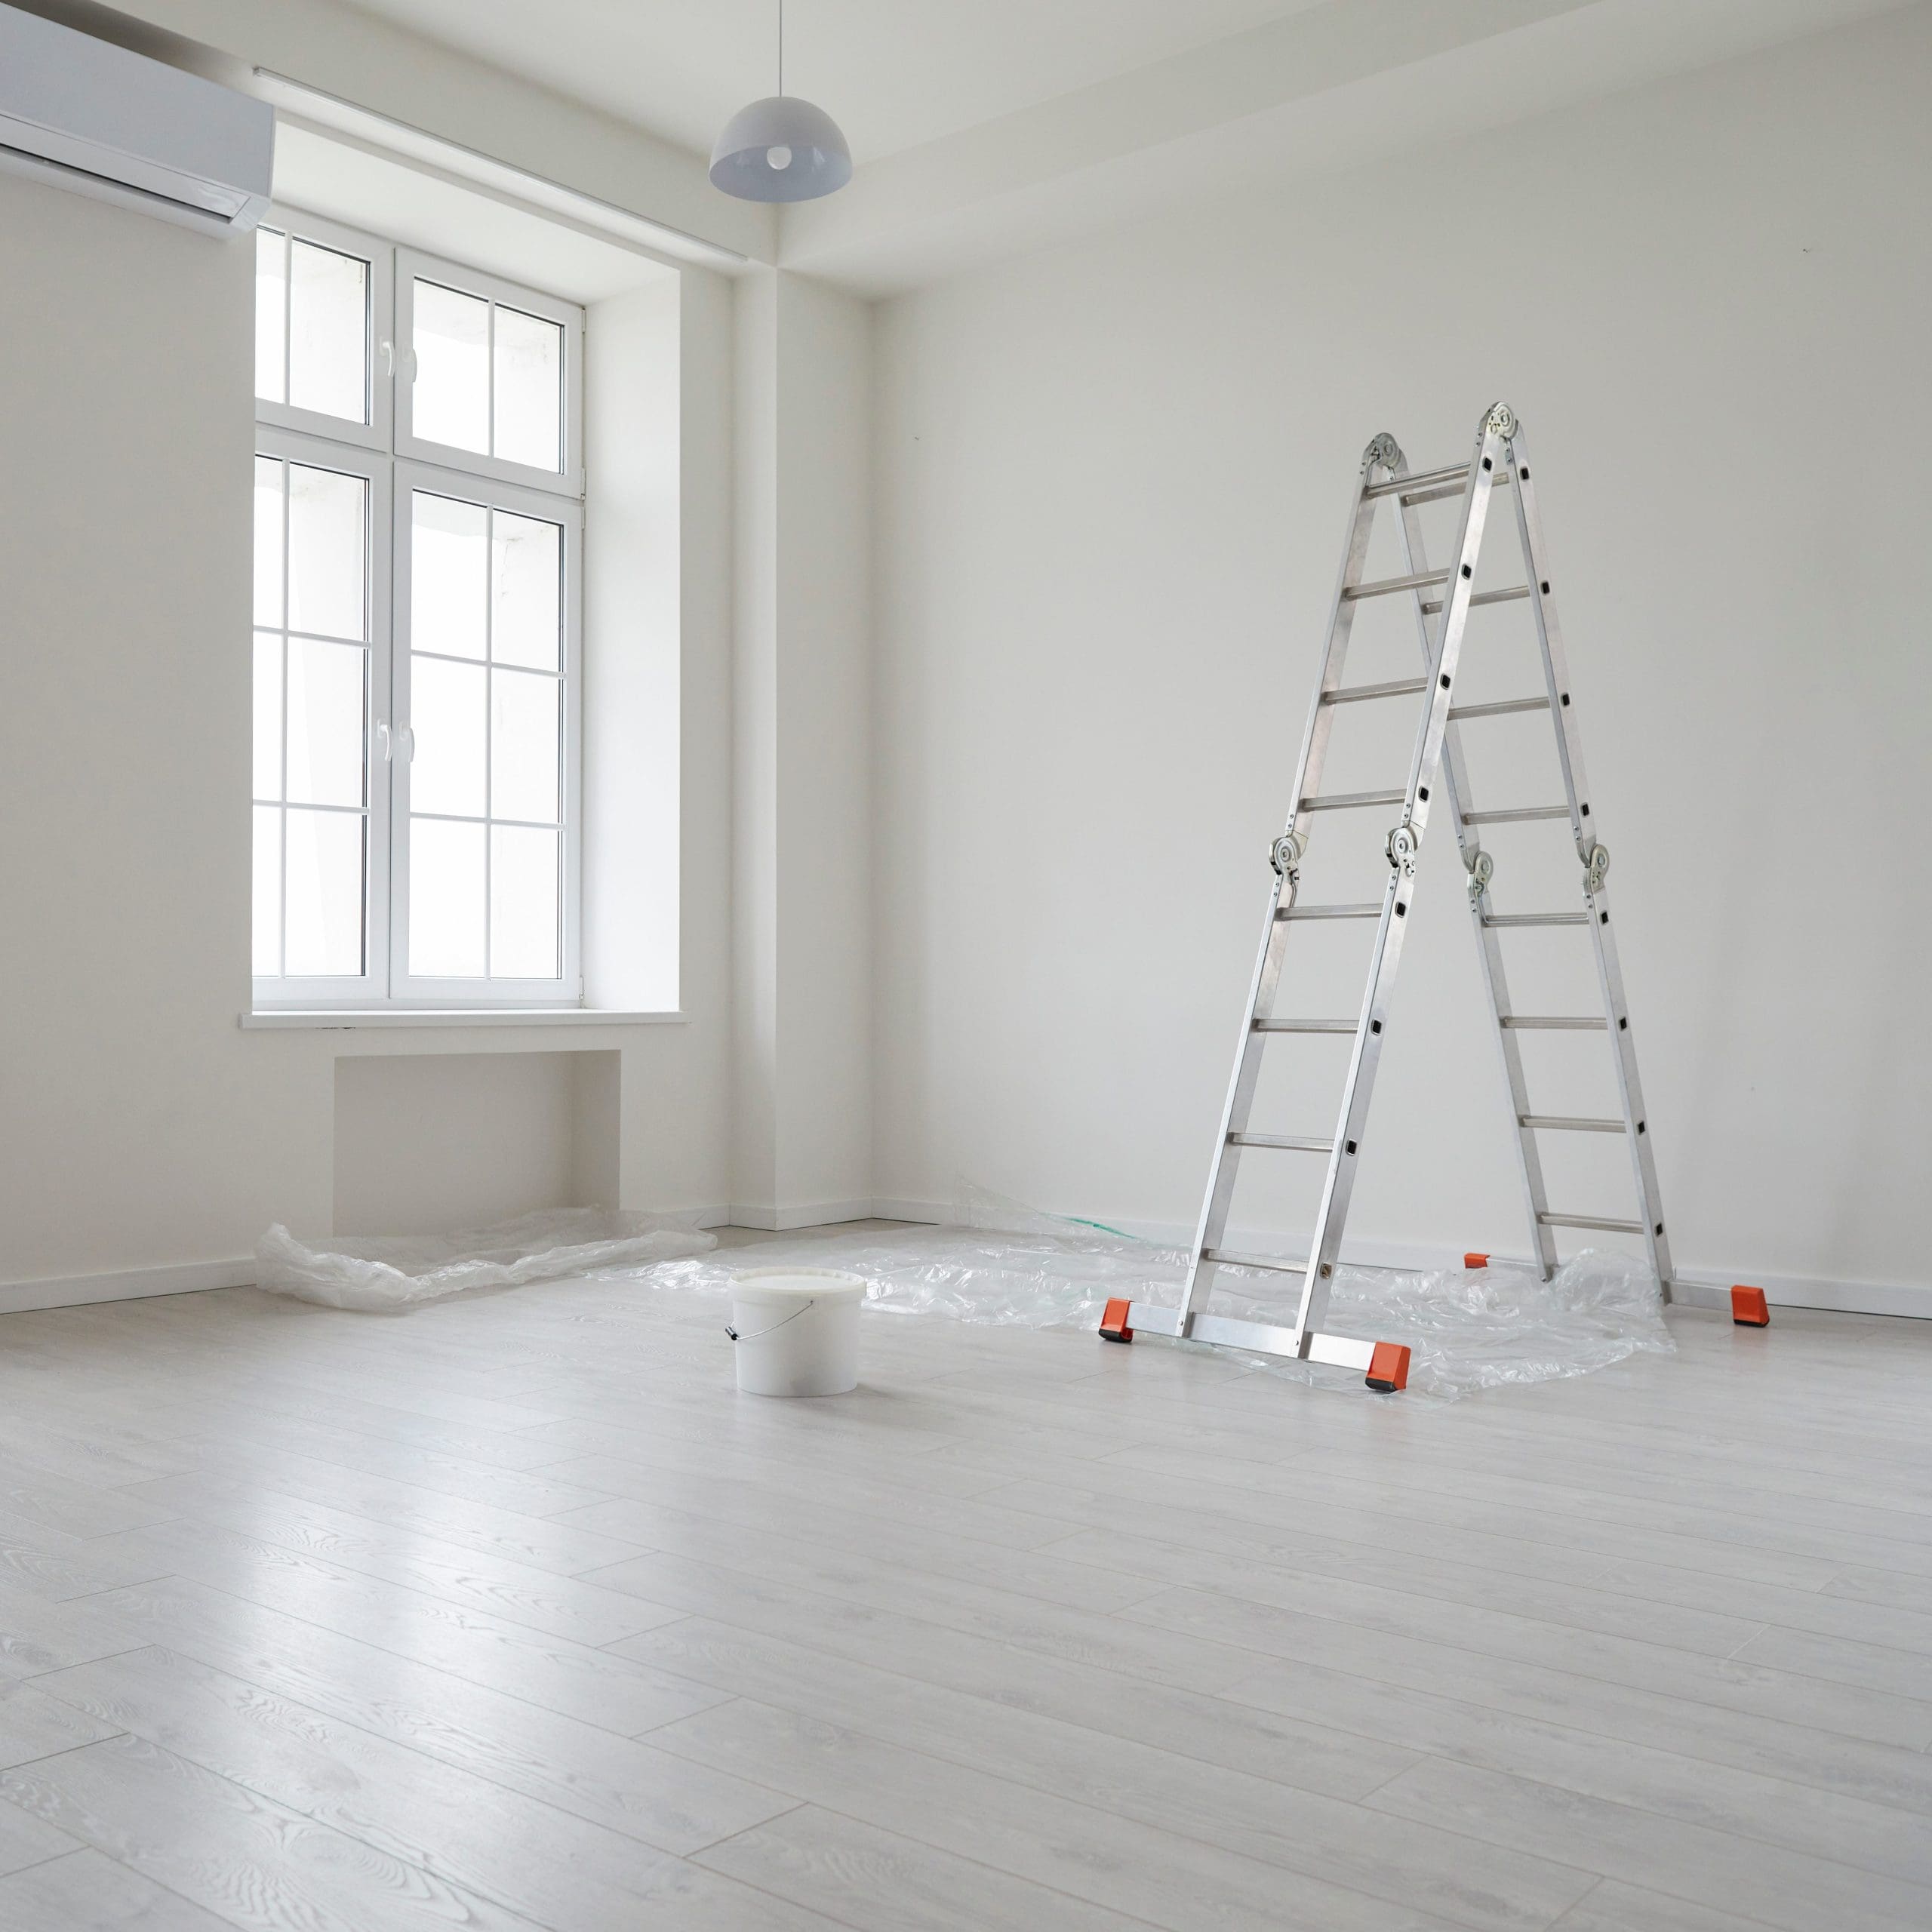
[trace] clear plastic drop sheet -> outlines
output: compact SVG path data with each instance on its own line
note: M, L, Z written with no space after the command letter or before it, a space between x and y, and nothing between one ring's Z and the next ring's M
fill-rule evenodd
M445 1235L346 1238L307 1247L279 1223L272 1226L257 1243L258 1287L325 1306L361 1312L393 1312L461 1292L641 1268L708 1251L716 1245L715 1237L677 1219L624 1211L590 1208L537 1211L486 1227Z
M1042 1214L977 1188L965 1189L953 1225L810 1235L652 1267L652 1284L723 1294L739 1267L791 1263L851 1270L869 1281L868 1307L882 1313L939 1315L971 1324L1097 1329L1106 1302L1115 1297L1173 1304L1179 1302L1187 1257L1103 1226ZM1592 1250L1573 1258L1546 1284L1526 1264L1423 1272L1345 1266L1337 1270L1325 1327L1334 1333L1405 1344L1412 1350L1409 1394L1449 1401L1489 1388L1586 1375L1639 1352L1674 1353L1655 1278L1638 1257ZM1216 1312L1278 1322L1292 1321L1299 1280L1225 1268L1217 1272ZM1371 1396L1360 1372L1248 1354L1238 1358L1273 1376Z

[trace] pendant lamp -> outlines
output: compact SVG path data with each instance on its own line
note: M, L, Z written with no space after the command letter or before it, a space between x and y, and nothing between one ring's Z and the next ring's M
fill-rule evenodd
M733 115L716 140L710 162L709 177L715 186L739 198L761 202L790 202L823 197L844 186L851 177L852 162L844 136L829 116L815 104L783 93L783 3L779 0L778 94L749 103Z

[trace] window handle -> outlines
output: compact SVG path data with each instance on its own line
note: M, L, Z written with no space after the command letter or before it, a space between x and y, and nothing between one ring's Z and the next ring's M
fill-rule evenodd
M412 762L416 744L413 729L407 724L392 724L386 721L380 721L377 726L385 762Z
M395 374L397 358L395 343L391 339L383 339L377 345L379 354L381 358L383 374L386 377L393 377Z

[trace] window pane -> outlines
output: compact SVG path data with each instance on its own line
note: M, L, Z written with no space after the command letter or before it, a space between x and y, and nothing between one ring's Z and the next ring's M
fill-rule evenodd
M563 331L559 325L500 307L496 312L494 345L494 453L498 457L554 472L560 471Z
M494 978L551 979L558 977L558 835L554 832L500 825L491 827L491 976Z
M360 423L367 421L367 264L358 259L296 238L290 246L288 399L290 405Z
M254 621L257 625L279 626L283 620L283 466L275 459L257 457L255 463L254 592Z
M559 668L561 528L553 524L498 511L493 517L493 654L495 661L554 671Z
M411 645L415 650L481 660L486 654L486 603L488 586L488 511L482 506L418 491L412 496L411 572Z
M481 454L489 453L488 303L419 279L414 283L413 429L417 437Z
M361 477L292 463L288 466L288 622L290 629L359 639L365 635L367 481Z
M274 977L280 973L279 933L281 918L281 811L278 807L256 807L254 814L252 916L252 971L257 977Z
M282 693L282 641L279 635L257 632L254 640L254 666L253 796L260 800L281 798Z
M558 821L559 762L558 703L561 682L554 677L500 669L492 673L491 817L554 823Z
M262 226L257 230L255 312L255 392L258 398L275 403L285 402L285 333L286 318L286 236L279 232Z
M411 827L409 971L419 977L481 977L485 972L485 826L437 820L416 820Z
M287 797L294 802L361 807L364 801L365 727L365 652L361 646L325 643L294 637L288 641Z
M359 812L310 811L291 808L286 812L286 929L285 972L291 977L355 977L362 973L363 854L364 818Z
M410 774L411 804L415 811L481 817L485 812L486 673L482 667L415 657L411 662L411 724L415 741Z

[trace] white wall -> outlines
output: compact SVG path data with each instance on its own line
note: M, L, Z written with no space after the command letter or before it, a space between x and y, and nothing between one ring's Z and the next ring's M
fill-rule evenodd
M872 1189L870 589L870 309L828 285L783 272L755 271L737 282L734 311L737 580L733 706L734 1043L732 1219L742 1225L779 1229L856 1217L869 1212Z
M1194 1217L1331 588L1346 494L1369 435L1393 429L1419 466L1461 460L1481 409L1500 396L1517 407L1536 451L1660 1164L1679 1268L1734 1278L1922 1284L1928 1275L1920 1195L1932 1155L1924 895L1915 887L1931 696L1924 625L1932 223L1932 14L1923 8L1352 174L1264 189L893 300L876 326L876 1194L910 1205L946 1201L963 1174L1057 1210L1177 1229ZM1525 1247L1454 852L1440 826L1430 847L1355 1211L1356 1246ZM1292 1239L1303 1209L1249 1187L1237 1217Z
M614 1051L367 1056L337 1060L334 1087L334 1232L343 1235L430 1234L481 1226L534 1209L610 1204L619 1190L620 1054Z

